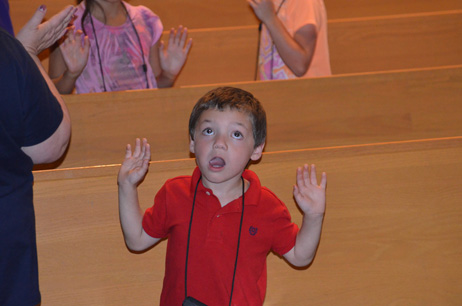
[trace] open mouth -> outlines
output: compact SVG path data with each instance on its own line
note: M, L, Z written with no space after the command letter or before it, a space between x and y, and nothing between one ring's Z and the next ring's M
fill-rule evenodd
M225 166L226 164L224 160L222 158L218 157L214 157L211 161L210 159L209 165L213 168L221 168Z

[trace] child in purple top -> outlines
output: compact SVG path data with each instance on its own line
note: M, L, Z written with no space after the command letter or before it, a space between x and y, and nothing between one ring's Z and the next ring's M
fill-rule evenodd
M54 80L59 91L63 94L73 93L74 87L77 93L83 93L139 89L171 87L185 62L192 43L191 39L187 40L187 29L180 26L177 31L171 28L168 47L164 47L163 42L159 40L163 30L163 26L158 16L146 7L142 6L133 6L123 1L117 0L80 0L74 23L74 31L70 31L66 39L51 53L49 74Z

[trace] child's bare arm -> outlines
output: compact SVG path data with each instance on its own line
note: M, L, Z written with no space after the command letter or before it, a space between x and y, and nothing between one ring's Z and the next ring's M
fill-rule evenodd
M119 215L125 241L129 249L136 251L144 250L157 243L160 239L149 236L142 228L142 223L143 213L140 207L138 199L137 186L145 176L148 170L150 157L150 146L145 138L141 143L140 139L136 139L135 148L134 152L132 153L131 147L128 143L126 150L125 159L119 171L118 178L119 208Z
M256 15L266 26L277 50L282 59L287 66L296 76L300 77L305 74L309 67L313 56L317 38L316 26L313 24L309 24L305 25L296 31L293 36L289 33L281 21L277 16L275 10L272 0L247 0L247 1L254 11Z
M294 187L294 196L298 205L304 214L301 227L296 239L296 243L293 249L283 256L292 264L296 266L306 266L313 260L319 243L325 209L326 195L326 188L327 180L325 171L322 175L320 186L317 182L315 165L311 165L311 170L308 165L304 165L303 169L298 167L297 172L296 184Z

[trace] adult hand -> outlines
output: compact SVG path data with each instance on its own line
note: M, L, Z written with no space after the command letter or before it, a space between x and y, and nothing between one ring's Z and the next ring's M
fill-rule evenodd
M41 23L45 15L47 10L45 5L41 5L29 21L23 27L19 32L16 37L30 54L36 55L56 42L59 38L63 36L67 29L68 25L72 22L76 8L70 5L65 7L64 9L55 15L49 20L43 23Z

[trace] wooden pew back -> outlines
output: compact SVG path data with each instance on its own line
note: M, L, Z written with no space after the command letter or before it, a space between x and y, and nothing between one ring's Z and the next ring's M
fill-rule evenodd
M268 285L266 305L305 305L307 300L313 305L391 305L395 304L418 305L456 305L461 297L459 281L462 270L460 263L462 231L462 188L462 137L448 139L411 141L330 148L310 149L288 152L265 153L260 163L249 166L259 175L262 185L267 186L285 202L295 222L300 224L301 215L293 201L292 192L296 167L306 163L316 163L319 170L328 172L327 209L321 242L316 259L310 269L294 270L279 258L271 254L268 258ZM164 271L165 240L144 254L132 254L125 248L118 218L116 177L119 166L112 166L35 172L35 201L37 225L40 279L44 305L155 305L159 299ZM148 175L138 190L143 209L151 206L154 195L167 178L190 174L195 164L193 159L166 162L152 162Z
M411 69L462 64L461 56L462 52L462 11L444 13L357 19L351 20L331 21L328 25L329 50L332 70L332 74L342 74L385 71L400 69ZM231 82L251 81L255 80L258 42L258 32L257 25L231 28L191 30L190 34L194 41L187 63L177 79L175 86L211 84Z
M312 79L302 79L286 81L239 83L230 85L250 91L262 102L267 114L268 130L267 152L388 141L454 136L462 135L462 125L459 120L462 106L459 102L461 95L462 67L433 69ZM45 167L57 167L64 168L103 165L120 163L123 158L125 145L138 137L147 137L152 146L152 160L159 160L189 158L188 120L193 106L200 97L216 86L203 86L185 88L64 96L74 125L69 149L62 161Z
M171 0L167 1L151 0L130 0L130 4L147 6L161 18L166 30L181 24L191 29L256 25L258 22L246 1L236 0L221 1L218 6L216 1L210 0L196 1L192 0ZM356 1L352 2L347 0L324 0L329 19L359 18L364 17L444 11L462 9L462 3L457 0L444 0L440 1L426 0L417 1L409 0L393 0L389 1L369 0ZM15 0L10 2L10 12L16 33L23 26L41 4L46 4L48 9L47 17L54 15L66 5L76 5L76 0L51 0L37 1Z

